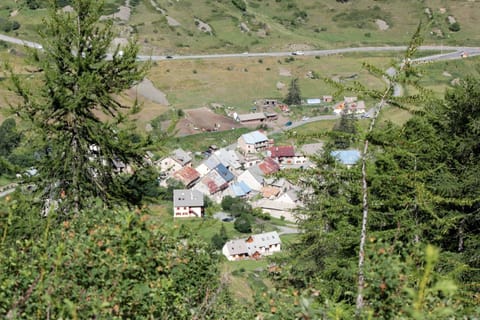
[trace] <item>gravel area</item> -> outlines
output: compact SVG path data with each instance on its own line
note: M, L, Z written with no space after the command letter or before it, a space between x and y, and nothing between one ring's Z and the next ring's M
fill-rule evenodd
M159 104L166 105L168 106L169 104L165 94L161 91L157 89L149 79L145 78L144 80L137 85L132 88L135 91L140 95L147 99Z

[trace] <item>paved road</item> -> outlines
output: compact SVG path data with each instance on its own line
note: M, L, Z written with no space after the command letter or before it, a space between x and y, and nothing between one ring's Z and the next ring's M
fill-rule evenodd
M262 53L246 53L224 54L194 55L174 56L169 56L172 58L167 58L167 56L148 56L142 55L137 58L142 61L151 60L155 61L175 59L208 59L225 58L260 57L276 57L291 56L293 52L266 52ZM457 59L461 58L461 53L465 53L469 56L475 56L480 55L480 47L448 46L421 46L417 49L420 51L448 51L445 53L421 58L415 60L422 61L433 61L440 60ZM362 47L346 48L323 50L317 50L303 51L303 56L326 56L347 53L370 52L404 51L408 48L405 46L383 46L381 47Z
M255 57L280 57L292 55L292 52L274 52L252 53L246 52L245 53L221 54L170 56L171 57L154 55L153 56L143 55L138 55L138 60L143 61L151 60L155 61L175 59L205 59L228 58ZM447 51L447 52L417 59L414 61L424 62L442 60L457 59L461 58L462 53L468 56L475 56L480 55L480 47L452 46L419 46L418 51ZM379 47L360 47L320 50L303 51L301 55L308 56L325 56L347 53L372 52L405 51L408 46L383 46ZM0 34L0 40L39 49L43 48L41 44L16 38L9 36Z

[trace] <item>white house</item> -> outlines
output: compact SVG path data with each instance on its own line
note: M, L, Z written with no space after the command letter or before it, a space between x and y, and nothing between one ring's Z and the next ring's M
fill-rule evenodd
M258 164L246 170L241 174L238 176L237 181L240 182L244 182L251 190L260 191L263 186L263 182L264 180L262 171L258 168Z
M270 255L276 252L281 252L281 240L277 232L274 231L260 234L252 235L247 238L232 240L226 242L222 249L222 253L226 256L229 261L232 261L246 259L258 259L264 256Z
M195 190L182 189L178 190L174 190L173 199L174 218L181 217L179 218L194 217L202 217L204 209L204 198L203 194Z
M238 147L245 153L254 153L262 151L267 149L269 145L269 140L266 135L259 131L252 131L254 132L247 133L238 138L237 143L238 141Z
M155 163L160 166L161 172L170 173L177 171L186 166L191 166L192 159L188 153L181 149L176 149L168 156Z
M196 168L200 175L202 177L206 175L212 170L216 167L221 163L219 159L216 155L211 155L210 157L205 160L199 165Z

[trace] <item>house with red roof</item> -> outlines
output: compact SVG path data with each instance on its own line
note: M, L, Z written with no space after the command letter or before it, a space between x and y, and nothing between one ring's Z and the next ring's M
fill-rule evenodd
M200 177L200 173L199 175L198 171L191 167L187 166L177 171L173 174L173 177L181 182L188 188L189 188L195 184L199 179Z
M270 158L271 158L280 164L291 164L295 162L295 153L294 146L289 145L291 146L274 146L269 148L267 152Z
M266 157L260 164L258 164L259 169L263 172L264 175L267 175L272 174L280 170L280 165L270 157Z

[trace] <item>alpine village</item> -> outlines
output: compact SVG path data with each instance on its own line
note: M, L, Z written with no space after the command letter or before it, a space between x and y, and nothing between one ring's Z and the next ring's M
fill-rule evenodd
M480 0L1 0L0 5L0 291L0 319L82 319L301 320L357 319L480 320L480 61Z

